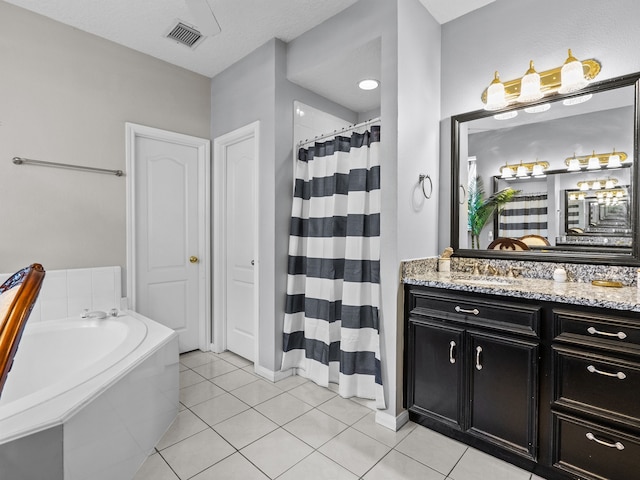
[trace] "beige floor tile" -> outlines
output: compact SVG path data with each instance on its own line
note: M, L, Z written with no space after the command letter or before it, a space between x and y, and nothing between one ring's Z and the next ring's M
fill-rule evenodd
M348 425L351 425L358 421L370 413L371 413L371 410L348 399L343 398L339 396L336 396L316 408L344 423Z
M194 368L193 370L207 379L211 379L218 376L231 372L239 368L223 360L219 360L217 361L208 363Z
M180 389L179 394L180 402L184 404L185 406L190 407L225 393L225 390L214 384L209 381L205 381Z
M275 383L277 387L285 391L292 390L290 389L300 386L310 381L305 378L297 375L293 375L285 378Z
M481 479L504 480L529 480L531 476L530 473L496 458L472 448L468 448L449 476L452 480L472 480Z
M258 380L256 376L246 372L242 369L238 369L226 374L215 377L212 381L221 388L227 391L231 391Z
M138 471L133 480L179 480L178 478L161 456L157 454L150 455Z
M296 464L301 460L313 452L313 449L289 433L280 428L271 433L241 450L241 453L252 463L271 478L275 478Z
M232 394L249 405L255 406L272 398L282 393L281 390L274 386L274 384L263 380L258 380L242 387L233 390Z
M192 478L191 480L268 480L270 479L239 453L235 453L201 473Z
M218 357L240 368L248 366L253 364L253 362L230 351L228 351L218 354Z
M356 430L349 428L328 442L319 449L319 452L325 455L337 463L360 477L370 469L383 457L390 451L389 447L371 438Z
M357 480L358 477L320 453L316 451L295 465L278 478L278 480Z
M213 426L246 410L250 407L229 393L225 394L218 396L197 405L191 408L194 413L209 425Z
M395 448L399 451L419 462L432 468L445 475L449 474L466 450L467 446L438 433L421 426L416 426Z
M286 430L313 447L317 449L348 428L348 426L321 411L314 409L290 422L282 427Z
M364 476L364 480L414 480L418 479L423 480L445 480L444 475L394 450L392 450Z
M180 363L185 366L192 368L200 366L218 360L217 357L207 352L195 351L185 354L180 355Z
M416 426L416 424L412 422L408 422L396 432L392 430L376 423L375 418L375 412L372 412L354 424L352 427L361 432L390 447L394 447L408 435Z
M189 410L182 410L178 415L162 438L155 447L159 450L162 450L210 427Z
M166 461L181 479L187 479L206 469L235 452L234 448L211 429L207 429L176 444L162 451L161 454Z
M312 382L307 382L288 391L291 394L311 405L316 407L337 395L327 388L319 386Z
M278 428L277 424L271 421L253 409L250 409L215 425L214 429L226 440L239 450Z
M279 425L283 425L313 409L313 407L297 398L287 393L283 393L275 397L256 406L255 409Z
M205 378L194 371L189 369L190 370L185 370L179 373L179 388L183 388L202 382L206 380Z

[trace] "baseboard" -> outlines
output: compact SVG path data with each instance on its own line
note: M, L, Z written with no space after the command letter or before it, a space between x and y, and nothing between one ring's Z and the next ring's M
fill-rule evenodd
M395 416L389 414L384 411L377 411L375 418L376 423L389 429L394 431L398 431L401 427L409 421L409 415L407 410L403 410L399 415Z
M277 382L286 378L293 375L294 371L290 369L283 371L272 371L264 367L258 366L260 365L255 365L254 372L264 378L272 382Z

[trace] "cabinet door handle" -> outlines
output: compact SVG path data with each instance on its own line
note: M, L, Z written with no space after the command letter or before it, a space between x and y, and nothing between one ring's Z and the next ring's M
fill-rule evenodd
M453 341L450 342L449 355L449 360L451 364L455 364L456 363L456 359L454 355L454 350L456 346L456 343Z
M621 331L616 333L602 332L591 326L587 330L588 333L592 335L598 335L605 336L616 337L620 339L624 339L628 337L627 336L624 332Z
M477 346L476 349L476 363L475 368L478 370L482 370L483 367L480 362L480 356L483 350L481 346Z
M478 315L480 313L478 309L475 308L471 310L463 309L459 306L457 306L456 305L455 310L457 313L469 313L474 315Z
M615 448L619 450L624 450L624 445L620 442L611 443L603 441L597 438L593 433L589 432L587 433L586 434L586 438L591 441L594 441L599 444L610 448Z
M625 380L626 376L623 372L610 373L599 370L594 366L593 365L589 365L588 367L587 365L587 370L591 373L595 373L606 376L615 377L621 380Z

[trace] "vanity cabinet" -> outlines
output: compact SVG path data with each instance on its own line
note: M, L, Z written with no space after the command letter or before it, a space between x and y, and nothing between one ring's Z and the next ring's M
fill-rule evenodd
M408 360L407 410L432 420L431 426L443 423L449 428L532 459L536 456L537 442L538 328L539 308L504 302L489 302L483 299L411 289L411 306L408 317Z
M578 306L430 287L405 285L405 404L411 420L535 473L548 480L630 480L640 476L640 314L603 308Z

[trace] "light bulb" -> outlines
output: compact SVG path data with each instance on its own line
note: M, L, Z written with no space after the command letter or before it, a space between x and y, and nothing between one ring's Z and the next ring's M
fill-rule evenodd
M584 76L583 66L581 62L572 56L571 48L568 51L568 57L561 70L561 86L558 90L559 93L564 94L573 92L584 88L588 83Z
M587 170L596 170L601 168L599 158L595 155L595 151L593 151L592 156L589 158L588 163Z
M541 90L540 75L534 70L533 60L530 61L530 66L526 73L521 80L521 92L517 100L519 102L523 103L537 100L543 97L543 94Z
M504 84L500 81L498 71L495 71L494 78L487 90L487 94L486 96L487 100L484 109L490 111L499 110L507 106L509 104L506 100Z

